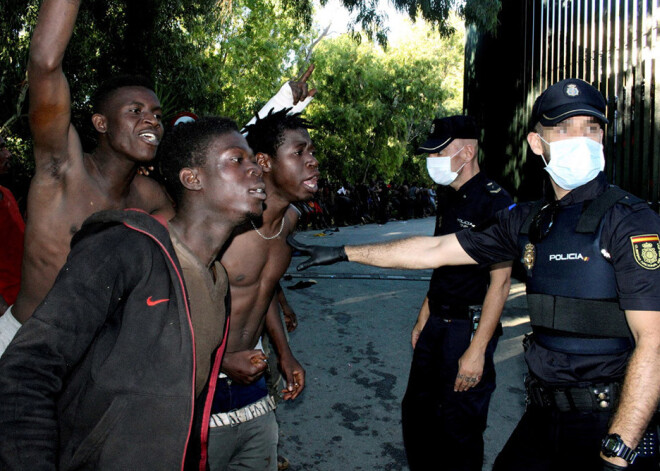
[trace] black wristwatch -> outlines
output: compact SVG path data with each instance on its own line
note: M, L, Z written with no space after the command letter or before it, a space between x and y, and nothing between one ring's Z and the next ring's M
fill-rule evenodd
M638 455L638 453L626 445L618 434L608 434L602 439L601 450L603 455L609 458L614 457L620 457L630 464L632 464Z

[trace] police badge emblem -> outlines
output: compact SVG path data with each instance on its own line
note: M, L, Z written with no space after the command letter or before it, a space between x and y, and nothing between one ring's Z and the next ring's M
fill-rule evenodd
M639 235L630 238L632 245L633 255L636 262L639 266L648 270L654 270L660 267L660 237L656 234Z
M576 84L568 84L565 88L565 94L571 97L575 97L579 95L580 93L578 88Z
M527 243L524 248L524 252L523 254L522 261L527 270L531 270L533 268L535 261L535 248L533 244Z

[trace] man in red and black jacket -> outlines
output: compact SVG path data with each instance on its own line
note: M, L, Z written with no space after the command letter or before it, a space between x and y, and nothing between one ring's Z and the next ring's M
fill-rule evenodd
M228 314L224 302L228 286L226 271L215 260L236 226L261 214L265 195L262 173L249 146L232 121L220 118L208 118L176 127L164 140L160 148L163 175L177 205L176 215L168 223L137 210L104 211L89 218L73 239L71 252L52 289L0 358L0 470L86 469L206 469L205 446L211 402L227 338Z

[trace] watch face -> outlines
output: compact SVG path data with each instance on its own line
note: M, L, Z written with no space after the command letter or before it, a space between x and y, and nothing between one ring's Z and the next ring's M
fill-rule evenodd
M621 440L619 436L614 436L610 435L603 439L602 444L602 450L603 454L607 457L612 457L616 456L616 452L620 449Z

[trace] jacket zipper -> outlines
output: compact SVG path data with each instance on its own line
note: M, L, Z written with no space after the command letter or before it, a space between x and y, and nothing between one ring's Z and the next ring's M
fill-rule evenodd
M143 229L141 229L124 222L125 226L149 237L156 242L172 265L179 281L191 335L193 359L193 365L191 397L191 415L189 421L187 438L184 446L181 464L181 471L184 471L185 465L186 453L189 442L193 424L195 405L195 396L196 356L194 332L187 298L185 290L185 286L182 275L180 274L172 257L162 242L152 234ZM200 463L200 470L203 466L204 461ZM202 449L202 454L205 455L206 451ZM226 332L225 337L226 340Z

